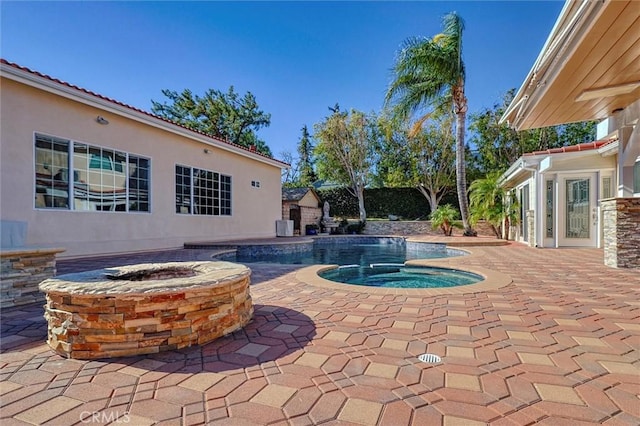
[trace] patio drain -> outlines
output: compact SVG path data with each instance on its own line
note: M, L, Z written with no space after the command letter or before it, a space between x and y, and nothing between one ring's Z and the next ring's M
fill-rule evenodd
M437 355L428 353L418 355L418 359L423 362L432 364L441 362L441 357Z

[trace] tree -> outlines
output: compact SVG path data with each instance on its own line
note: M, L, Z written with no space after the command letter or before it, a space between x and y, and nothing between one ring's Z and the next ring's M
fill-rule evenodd
M192 93L188 88L180 93L166 89L161 92L169 100L162 103L152 100L152 112L157 115L199 132L248 148L255 146L257 151L268 156L272 156L271 150L266 143L258 138L256 133L260 128L270 126L271 115L260 110L254 95L248 92L242 98L234 90L232 85L226 93L216 90L210 89L201 97Z
M308 187L318 180L316 172L315 173L313 154L313 146L311 142L309 133L306 125L301 129L302 135L297 148L299 156L299 170L300 174L299 179L300 186Z
M471 142L477 149L475 160L480 171L485 174L494 171L503 172L524 153L593 141L596 135L596 123L592 121L555 126L518 132L508 126L508 124L499 122L506 108L511 103L516 89L511 89L504 96L501 104L496 104L476 114L472 114L469 127L473 135Z
M393 121L383 121L381 125L384 129L383 134L387 135L380 155L379 164L383 164L378 173L384 186L396 187L400 186L404 187L409 186L417 188L428 201L430 206L430 211L435 211L442 198L454 188L455 176L455 142L453 134L453 115L449 113L433 115L430 120L426 121L419 134L413 135L405 126L395 130L391 130L394 126Z
M414 112L429 107L438 111L453 110L456 117L456 184L465 236L477 235L469 223L469 212L467 196L465 161L465 138L466 116L468 107L465 92L465 69L462 57L462 34L464 27L462 19L454 12L447 15L443 19L444 31L430 39L417 37L406 40L399 54L394 67L394 78L386 94L385 103L394 105L393 111L395 115L405 120L409 120ZM428 112L417 120L414 128L419 128L428 117Z
M508 239L509 227L511 223L516 223L518 219L518 208L515 197L510 195L499 183L501 173L496 170L487 174L485 178L475 180L470 186L470 201L471 219L474 224L479 220L484 219L489 223L496 237L501 239L503 236ZM505 231L503 234L502 227L503 223Z
M291 152L287 151L280 152L280 157L282 161L290 165L290 168L282 170L281 175L281 180L283 187L296 187L300 186L300 173L299 168L300 162L296 163L296 162Z
M496 237L501 239L501 226L504 215L504 204L505 191L498 183L500 172L491 172L484 178L475 180L470 186L470 201L471 219L473 223L483 219L489 223Z
M352 195L358 199L359 217L362 223L366 223L366 212L364 202L364 189L370 179L370 171L373 154L374 141L377 137L375 125L375 118L367 117L364 113L354 110L342 112L336 107L331 115L322 122L315 125L314 138L318 141L315 150L319 174L322 178L346 185Z

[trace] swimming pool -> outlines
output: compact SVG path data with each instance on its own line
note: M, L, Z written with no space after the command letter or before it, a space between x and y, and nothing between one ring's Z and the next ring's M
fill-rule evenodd
M310 265L315 264L357 265L368 266L373 263L403 263L408 260L419 259L431 259L466 255L464 251L447 248L445 244L433 243L407 242L405 238L397 237L356 237L347 236L343 237L316 238L310 244L302 245L244 246L237 247L235 255L231 260L242 263L266 263Z
M419 259L432 259L467 255L465 251L447 248L445 244L435 243L410 242L400 237L345 237L316 238L310 244L284 244L269 246L239 246L230 260L242 263L260 263L302 265L338 265L338 267L318 273L320 277L335 282L363 286L393 288L433 288L450 287L471 284L483 280L481 276L467 272L444 268L405 266L405 261Z
M438 288L451 287L472 284L482 280L482 276L468 272L447 268L430 267L399 264L372 264L368 266L342 266L319 273L319 277L336 282L355 285L385 288Z

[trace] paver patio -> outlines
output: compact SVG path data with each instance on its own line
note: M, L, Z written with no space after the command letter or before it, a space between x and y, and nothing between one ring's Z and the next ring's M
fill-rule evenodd
M249 424L472 425L580 424L640 425L640 270L611 269L603 265L601 249L533 249L514 243L507 246L469 248L475 254L460 262L512 275L513 284L493 291L437 296L368 294L348 287L334 290L298 281L295 266L252 265L252 294L255 307L254 320L243 330L204 346L145 356L95 361L66 360L52 353L46 345L46 327L40 304L3 310L0 364L1 425L38 425L110 424L155 425ZM153 253L59 262L59 274L129 263L207 259L209 250L177 250ZM423 364L417 357L425 352L441 356L442 363Z

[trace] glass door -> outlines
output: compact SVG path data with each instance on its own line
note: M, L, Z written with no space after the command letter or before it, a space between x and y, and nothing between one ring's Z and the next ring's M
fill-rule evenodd
M594 176L578 176L563 178L563 197L562 201L564 210L561 216L561 220L564 226L561 232L560 244L564 246L595 246L596 242L597 210L596 212L595 199Z

